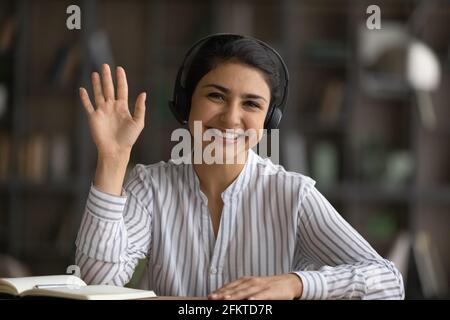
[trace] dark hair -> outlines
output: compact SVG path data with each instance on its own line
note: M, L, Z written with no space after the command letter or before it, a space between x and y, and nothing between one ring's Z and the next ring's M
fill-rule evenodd
M186 76L185 85L189 106L196 87L202 77L223 62L236 62L241 63L261 70L270 89L271 95L270 105L281 98L283 89L280 84L280 77L275 58L272 55L267 48L251 38L245 38L238 35L231 35L227 37L218 37L209 39L200 47L190 63Z

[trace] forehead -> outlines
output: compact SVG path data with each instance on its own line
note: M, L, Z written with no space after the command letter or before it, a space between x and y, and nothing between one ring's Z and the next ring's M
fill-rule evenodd
M264 77L263 72L253 67L244 64L233 62L225 62L219 64L202 78L199 84L203 85L212 83L221 85L235 92L241 92L252 93L262 95L269 97L270 93L270 89Z

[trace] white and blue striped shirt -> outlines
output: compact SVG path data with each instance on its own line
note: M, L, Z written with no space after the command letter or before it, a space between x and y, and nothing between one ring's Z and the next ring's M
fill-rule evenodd
M148 257L148 287L159 295L182 296L205 296L226 284L243 276L265 276L294 272L301 277L303 284L302 299L404 299L404 290L402 276L391 262L382 258L336 211L314 186L313 180L301 174L290 172L249 150L247 162L239 175L221 195L224 203L218 235L216 240L207 204L207 198L201 191L199 181L192 164L175 164L172 160L147 166L137 165L131 173L120 197L104 193L92 186L87 200L86 209L77 238L76 263L80 266L83 279L89 283L104 283L123 285L129 281L139 260Z

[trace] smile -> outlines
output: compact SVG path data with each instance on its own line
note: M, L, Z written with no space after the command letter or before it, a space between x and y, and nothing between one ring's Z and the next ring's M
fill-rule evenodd
M236 143L239 139L246 137L245 136L242 129L229 129L223 130L215 128L206 128L208 129L206 130L211 132L211 136L216 140L221 141L226 144L232 144Z

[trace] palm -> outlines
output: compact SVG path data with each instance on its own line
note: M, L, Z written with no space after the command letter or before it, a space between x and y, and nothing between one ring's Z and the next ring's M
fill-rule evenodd
M129 152L137 139L144 126L145 104L145 93L140 94L137 99L134 116L130 114L128 106L128 92L125 71L121 68L117 68L117 99L115 99L111 73L108 66L104 64L102 72L102 81L97 73L93 73L92 80L96 109L92 105L85 89L81 88L80 95L84 106L88 114L90 128L93 140L97 147L99 153L106 155L116 155L122 152Z
M101 150L107 153L113 153L122 149L130 149L136 141L141 131L139 125L132 117L128 110L128 107L124 101L117 101L108 106L104 106L100 108L89 118L89 122L94 142L99 150Z

